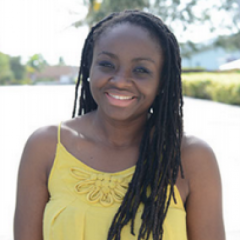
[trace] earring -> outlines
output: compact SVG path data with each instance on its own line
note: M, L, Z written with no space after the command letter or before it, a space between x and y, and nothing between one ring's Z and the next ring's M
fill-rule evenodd
M88 76L87 81L90 82L90 78Z

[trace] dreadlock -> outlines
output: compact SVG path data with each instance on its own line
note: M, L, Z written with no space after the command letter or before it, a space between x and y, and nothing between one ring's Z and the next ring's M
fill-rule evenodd
M151 14L135 10L128 10L120 13L113 13L96 24L91 30L86 39L82 54L79 74L76 86L73 117L76 115L77 103L79 101L78 115L82 115L96 109L97 105L91 94L88 80L93 53L94 44L99 38L103 32L110 28L122 23L129 23L145 29L158 41L163 53L164 61L163 69L161 75L161 83L156 97L151 107L150 116L147 122L146 126L139 149L139 155L135 172L131 181L127 192L118 211L115 216L110 227L107 240L120 240L121 229L129 222L131 222L131 233L135 236L134 227L134 222L137 211L141 202L144 206L142 217L142 221L138 236L138 240L142 238L149 239L150 234L154 240L161 240L163 233L163 223L172 197L175 201L174 189L179 169L183 178L180 154L180 150L182 135L182 119L183 115L182 110L183 103L181 81L181 61L179 47L175 37L161 19ZM80 82L81 82L81 93L79 100L78 95Z

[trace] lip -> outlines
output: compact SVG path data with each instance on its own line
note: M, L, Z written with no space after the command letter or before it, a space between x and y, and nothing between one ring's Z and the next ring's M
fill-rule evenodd
M121 107L126 107L130 105L130 104L136 100L136 98L134 97L130 99L117 99L113 97L107 93L105 93L106 96L111 105ZM114 95L126 97L128 97L127 95L113 94L111 95Z

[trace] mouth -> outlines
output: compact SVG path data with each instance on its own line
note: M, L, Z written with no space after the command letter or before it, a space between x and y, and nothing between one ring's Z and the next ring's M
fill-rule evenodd
M110 104L111 105L119 107L125 107L129 106L132 102L136 100L137 99L133 96L119 95L115 94L105 93L106 96Z
M129 100L135 98L132 96L128 96L118 95L107 93L109 96L115 99L120 100Z

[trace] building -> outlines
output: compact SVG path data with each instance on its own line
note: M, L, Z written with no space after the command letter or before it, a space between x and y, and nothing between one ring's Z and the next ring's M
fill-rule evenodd
M203 68L210 71L217 70L221 67L220 66L224 64L235 60L240 59L240 50L238 51L227 51L226 49L219 47L212 46L212 47L205 48L201 51L192 54L191 57L182 59L182 68Z
M35 72L33 76L31 77L33 81L38 82L38 84L45 84L43 83L52 84L73 84L77 78L79 69L78 67L68 66L47 66L40 72Z

